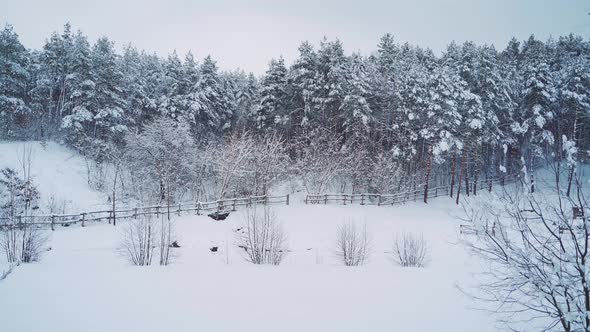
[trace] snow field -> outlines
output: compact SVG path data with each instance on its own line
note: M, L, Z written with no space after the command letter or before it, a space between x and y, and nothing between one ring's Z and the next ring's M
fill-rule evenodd
M242 223L244 211L233 213L224 221L215 221L205 216L188 215L176 218L175 232L182 248L174 249L175 261L171 266L134 267L117 250L126 221L114 227L107 224L62 228L50 234L50 249L39 263L20 265L0 286L0 309L3 313L3 326L9 331L196 331L333 331L494 331L492 320L481 312L469 308L473 303L456 288L458 284L466 284L480 267L458 243L458 223L451 215L460 211L450 199L440 198L427 206L417 202L395 207L322 205L312 206L296 202L290 206L273 206L286 234L291 251L280 266L259 266L248 263L235 242L235 230ZM369 263L359 267L344 267L335 256L336 233L339 224L352 221L366 225L372 238L372 255ZM402 268L393 263L391 254L394 236L404 231L423 234L430 252L427 268ZM210 253L210 246L219 246L219 253ZM24 311L30 314L28 320L17 314Z

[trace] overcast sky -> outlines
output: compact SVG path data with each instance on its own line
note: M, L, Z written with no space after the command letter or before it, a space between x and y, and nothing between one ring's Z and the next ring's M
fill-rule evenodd
M192 0L106 0L92 1L70 0L0 0L0 24L11 23L27 48L41 48L51 31L61 30L65 22L70 22L75 30L81 29L92 41L101 36L106 36L115 41L118 48L130 42L139 48L165 55L176 49L180 55L191 49L199 59L210 53L224 69L240 68L260 74L264 72L270 58L283 55L289 64L298 54L297 47L303 39L317 44L322 37L339 38L348 52L357 51L367 54L374 51L381 35L391 31L399 42L407 41L431 48L438 53L452 40L459 41L471 40L481 43L492 43L502 49L513 35L522 40L532 33L542 39L572 32L586 38L590 37L590 0L368 0L360 1L330 0L264 1L212 0L206 1Z

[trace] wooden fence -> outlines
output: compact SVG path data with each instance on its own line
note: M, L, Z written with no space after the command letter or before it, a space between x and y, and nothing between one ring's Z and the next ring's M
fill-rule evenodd
M284 204L289 205L289 194L281 196L270 196L266 195L224 199L207 202L196 202L184 203L169 205L160 205L110 210L93 211L74 214L37 215L27 216L16 216L16 221L12 222L10 218L0 218L0 228L9 226L13 227L32 226L45 227L49 226L53 231L57 225L65 227L76 224L80 224L83 228L88 222L107 221L112 224L117 220L122 219L137 218L138 216L151 215L159 216L167 213L180 215L184 212L192 212L198 215L209 212L223 212L236 211L239 207L250 206L260 204Z
M424 198L424 185L422 184L417 189L391 194L375 194L369 193L353 194L341 193L307 194L305 200L305 204L316 204L341 203L344 205L358 203L361 205L389 205L402 204L407 202L420 200ZM484 179L477 182L477 191L483 190L490 191L495 184L503 185L507 183L515 181L519 178L517 174L512 174L501 177ZM451 185L428 188L428 198L450 195ZM475 187L473 181L470 185L471 193Z

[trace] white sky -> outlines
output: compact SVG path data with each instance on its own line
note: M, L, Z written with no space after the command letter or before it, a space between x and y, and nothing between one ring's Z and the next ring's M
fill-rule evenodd
M181 55L190 50L200 59L210 53L224 70L239 68L259 74L264 72L270 59L283 55L289 64L298 54L297 47L303 39L316 44L324 37L341 39L347 52L358 51L367 54L375 50L380 37L390 31L401 42L408 41L440 52L452 40L459 41L471 40L481 43L493 43L501 50L513 35L522 41L532 33L542 39L572 32L586 38L590 37L590 0L372 0L358 1L336 0L300 0L294 1L272 0L171 0L167 1L145 0L102 0L98 1L64 0L0 0L0 25L11 23L26 47L40 48L53 30L61 30L65 22L70 22L74 30L81 29L92 41L105 34L120 47L130 42L139 48L165 56L175 49Z

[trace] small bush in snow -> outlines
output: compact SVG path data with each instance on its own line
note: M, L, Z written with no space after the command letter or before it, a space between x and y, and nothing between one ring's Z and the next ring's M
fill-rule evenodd
M369 260L370 252L370 239L366 227L366 225L361 228L353 223L345 223L338 228L337 247L337 255L343 262L347 266L355 266L362 265Z
M19 159L22 169L22 178L16 170L9 168L0 169L0 217L5 218L3 223L0 226L0 248L4 253L9 263L17 263L21 262L26 263L36 261L40 258L40 254L47 239L44 235L42 231L30 224L32 211L38 208L37 204L40 198L40 194L33 182L31 176L32 152L31 147L25 147Z
M395 239L394 249L398 264L404 267L424 267L428 252L426 243L422 235L417 235L410 233L405 233Z
M165 215L161 215L160 225L159 257L160 255L159 264L162 265L169 265L171 261L171 253L170 249L173 247L173 243L177 243L176 241L172 241L173 235L173 222Z
M238 238L238 245L246 251L248 261L257 264L268 264L279 265L283 258L287 250L286 243L286 237L281 226L278 222L275 214L266 206L261 209L254 207L247 209L244 222L241 233Z
M156 245L156 225L152 216L148 215L140 216L136 219L131 219L125 226L123 232L123 239L121 245L121 252L133 265L142 266L151 265Z
M7 262L12 263L27 263L34 262L39 260L44 246L48 239L42 231L26 223L17 224L11 223L2 224L2 231L0 235L0 248L5 254Z

